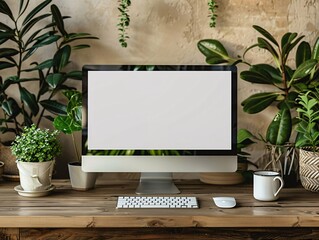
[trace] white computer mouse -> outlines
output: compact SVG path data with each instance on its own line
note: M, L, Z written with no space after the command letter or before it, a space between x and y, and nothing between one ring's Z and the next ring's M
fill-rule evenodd
M234 197L213 197L213 200L216 206L220 208L232 208L236 206L236 201Z

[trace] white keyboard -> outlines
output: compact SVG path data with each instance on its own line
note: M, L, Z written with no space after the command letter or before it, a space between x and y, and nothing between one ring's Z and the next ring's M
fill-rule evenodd
M165 197L159 196L119 196L118 199L116 208L171 208L198 208L198 205L196 197L185 197L179 196L181 197L171 196L167 197L166 195Z

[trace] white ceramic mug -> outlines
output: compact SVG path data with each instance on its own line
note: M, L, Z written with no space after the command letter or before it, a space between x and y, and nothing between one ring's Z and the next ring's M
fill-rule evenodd
M284 182L279 173L277 172L265 170L263 171L258 171L254 172L253 193L255 199L262 201L274 201L278 199L280 190L284 187Z

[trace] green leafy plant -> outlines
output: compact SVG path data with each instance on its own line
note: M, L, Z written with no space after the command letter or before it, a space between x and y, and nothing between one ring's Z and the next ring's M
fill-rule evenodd
M296 131L299 133L297 138L296 145L298 147L312 147L313 151L319 146L319 88L314 91L309 91L306 93L300 95L299 104L301 105L297 109L298 114L298 118L300 121L297 126Z
M20 136L16 136L16 137L11 147L12 153L16 156L18 161L27 162L41 162L50 161L60 154L61 148L57 137L59 133L57 130L51 131L48 129L41 130L43 129L37 128L34 124L30 127L24 127L23 132Z
M120 13L119 17L119 21L117 25L118 26L119 36L119 42L121 45L121 46L126 48L128 46L127 41L127 40L129 37L126 31L127 31L128 28L130 24L129 7L131 4L131 0L119 0L118 3L119 4L118 9Z
M81 40L97 38L87 33L72 33L67 31L65 27L65 20L71 17L62 15L59 9L55 4L51 4L52 0L42 0L32 9L30 6L30 1L12 1L0 0L0 14L2 20L0 24L0 70L9 69L8 73L13 75L5 76L1 72L0 81L0 107L3 113L3 118L0 118L0 130L3 134L12 132L15 136L21 133L24 126L30 126L34 123L38 126L44 118L53 120L52 114L66 114L66 106L57 100L57 94L61 91L67 89L74 89L69 85L67 80L82 80L82 72L79 70L70 70L71 56L74 50L78 50L90 47ZM36 90L31 90L29 82L33 82L32 86L37 86ZM12 9L16 9L15 5L19 5L17 12L13 12ZM15 97L17 95L14 89L18 89L19 96ZM43 58L47 53L49 58ZM46 48L48 49L44 55L43 52Z
M244 150L246 148L255 143L255 141L253 140L255 137L251 132L245 129L239 129L237 135L237 153L239 162L247 162L250 156L250 154Z
M68 90L63 92L63 94L67 97L68 101L67 107L66 110L66 115L61 115L56 117L53 122L54 127L58 130L66 134L70 134L72 137L73 144L76 155L79 162L80 162L80 154L77 148L74 135L74 132L83 130L82 129L82 93L78 91L74 90Z
M238 164L238 168L237 172L241 173L243 176L245 180L245 182L252 182L253 172L250 170L248 170L248 164L252 165L258 168L258 166L254 163L250 161L250 157L251 157L250 153L246 151L246 147L247 148L253 144L257 143L254 141L256 138L251 132L246 129L239 129L237 133L237 148Z
M218 6L219 5L217 5L215 0L208 0L209 12L209 16L210 20L209 25L211 28L216 27L217 14L216 14Z
M309 43L302 40L304 36L300 36L296 33L289 32L283 35L280 42L275 39L272 34L261 27L254 25L253 28L262 36L257 38L257 43L247 48L242 57L233 57L229 55L226 49L221 42L215 39L205 39L198 42L198 48L206 57L207 64L224 64L235 65L243 63L249 66L249 69L241 72L240 75L241 79L251 83L258 84L271 85L274 89L274 91L257 93L250 96L241 103L244 111L250 114L255 114L260 112L272 105L277 106L277 113L267 129L266 138L261 138L266 142L276 145L283 145L290 140L294 120L291 113L296 110L298 93L319 84L319 37L316 41L312 50ZM247 62L245 56L252 49L256 47L270 54L273 60L272 64L265 63L251 64ZM287 65L291 52L296 48L295 65L295 69Z

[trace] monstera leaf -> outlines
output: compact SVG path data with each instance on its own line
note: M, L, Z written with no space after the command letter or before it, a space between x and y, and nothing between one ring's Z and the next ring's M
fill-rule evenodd
M63 94L67 97L69 101L67 107L67 114L63 116L57 116L54 120L53 124L56 129L61 131L66 134L72 134L73 132L82 130L82 94L79 92L75 90L71 90L67 91L64 91Z

